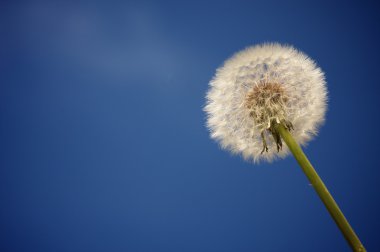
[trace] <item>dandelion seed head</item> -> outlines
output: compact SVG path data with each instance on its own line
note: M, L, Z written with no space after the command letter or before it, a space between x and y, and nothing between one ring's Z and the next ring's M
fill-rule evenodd
M289 153L285 145L282 151L277 151L275 142L268 131L272 122L288 121L293 125L292 135L299 144L304 145L316 135L320 126L324 121L327 103L327 93L324 75L320 68L306 55L290 46L284 46L276 43L253 46L237 53L225 62L223 66L217 69L215 76L210 82L206 105L204 109L207 114L207 124L212 138L219 142L222 148L230 150L233 154L241 154L245 159L256 161L264 160L271 161L278 157L284 157ZM262 132L265 136L269 152L262 152L263 147Z

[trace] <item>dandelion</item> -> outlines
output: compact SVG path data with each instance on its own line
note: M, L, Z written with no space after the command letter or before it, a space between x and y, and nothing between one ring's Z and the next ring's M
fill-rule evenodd
M286 148L279 153L276 148L281 148L281 142L276 142L272 137L271 128L274 122L286 121L293 126L293 137L302 145L308 142L317 132L319 126L323 123L326 109L327 94L325 84L324 75L314 62L305 55L291 47L287 47L276 44L265 44L248 48L238 53L225 62L224 66L218 69L215 77L210 83L210 89L207 95L207 104L205 108L208 115L208 126L211 132L211 136L219 142L223 148L242 154L245 159L250 159L255 161L264 160L270 161L277 157L285 157L288 153Z
M241 154L244 159L256 162L263 161L269 161L287 156L290 151L294 156L354 251L365 251L363 246L331 195L303 152L299 145L305 145L318 133L318 129L324 122L327 104L327 92L324 74L314 61L301 52L290 46L285 46L276 43L253 46L237 53L225 62L223 66L218 69L215 76L210 83L210 88L207 94L207 103L204 109L207 114L207 125L211 133L211 137L220 143L221 147L230 151L235 154Z

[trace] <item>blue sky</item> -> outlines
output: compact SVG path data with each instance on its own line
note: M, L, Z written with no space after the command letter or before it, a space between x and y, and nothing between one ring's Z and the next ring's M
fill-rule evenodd
M380 34L377 16L380 7L368 1L348 1L341 5L338 1L108 1L101 2L50 1L1 1L0 6L0 245L0 251L134 251L350 251L343 237L292 157L270 164L253 165L222 150L208 136L203 109L209 81L223 61L235 52L253 44L275 41L293 45L311 56L326 73L329 93L329 106L326 123L318 136L305 150L310 159L368 250L374 252L379 245L377 233L380 227L379 180L379 88L378 68Z

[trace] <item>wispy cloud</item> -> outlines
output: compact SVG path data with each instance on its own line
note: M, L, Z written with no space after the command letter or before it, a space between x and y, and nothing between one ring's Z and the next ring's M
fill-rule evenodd
M182 73L184 63L189 61L190 53L181 49L179 43L170 39L170 35L165 33L160 14L155 6L143 4L126 4L109 9L110 7L104 8L100 5L80 5L44 3L45 4L28 4L9 7L7 18L16 31L19 37L28 48L43 57L49 57L54 61L62 61L106 77L122 81L131 78L140 78L167 81L174 76Z

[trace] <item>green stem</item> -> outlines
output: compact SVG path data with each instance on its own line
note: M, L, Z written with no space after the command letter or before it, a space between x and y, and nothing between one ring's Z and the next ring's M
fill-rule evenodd
M366 251L363 245L343 214L339 207L319 176L302 150L290 133L286 127L281 123L275 126L277 131L285 142L297 161L300 166L326 207L332 217L343 234L345 238L353 250L354 251Z

